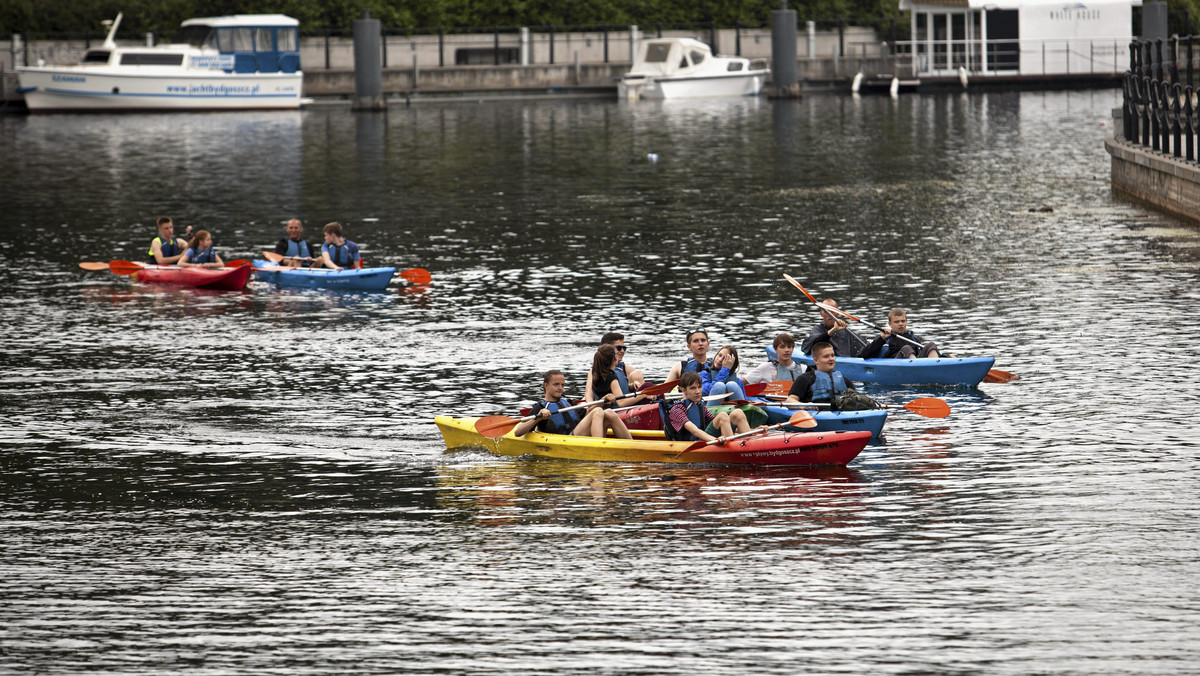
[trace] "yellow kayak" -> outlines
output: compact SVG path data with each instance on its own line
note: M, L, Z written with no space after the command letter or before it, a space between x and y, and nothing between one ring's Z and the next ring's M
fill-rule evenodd
M463 447L478 447L503 456L531 455L564 459L606 462L710 463L769 465L846 465L858 455L872 437L869 431L792 433L762 434L682 453L694 443L666 441L661 432L641 432L634 440L544 434L536 431L517 438L511 432L497 439L488 439L474 430L476 417L457 418L437 415L435 422L443 435L448 449Z

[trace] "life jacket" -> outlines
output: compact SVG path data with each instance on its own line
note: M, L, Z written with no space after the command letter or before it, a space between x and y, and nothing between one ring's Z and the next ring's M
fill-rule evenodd
M709 378L709 382L713 383L722 382L735 382L740 383L740 380L734 371L730 368L726 378L723 381L717 380L720 369L709 366L707 369Z
M348 240L344 240L344 244L340 246L326 243L323 248L327 251L331 260L336 266L344 268L352 268L355 262L352 255L350 247L352 243Z
M706 361L702 367L693 357L685 360L681 360L681 366L680 375L690 371L699 373L702 368L709 368L711 365L711 360Z
M216 253L214 247L210 247L197 253L194 249L189 248L186 253L186 261L193 264L201 264L215 262Z
M777 360L770 360L770 363L774 364L776 369L776 375L775 380L780 381L785 380L794 382L803 372L794 372L786 368L781 366Z
M628 378L623 360L616 365L614 370L614 374L618 382L622 392L622 394L631 394L631 390L629 385Z
M175 256L181 253L180 248L177 246L175 237L171 237L168 241L164 241L161 237L155 237L152 241L148 256L155 261L153 250L153 242L160 242L160 247L161 255L165 257Z
M545 431L555 434L570 434L581 420L578 410L560 411L560 409L569 407L570 403L565 399L559 401L554 404L543 399L540 403L542 407L551 411L551 415L548 421L551 425L551 429Z
M834 371L831 375L822 371L814 370L815 379L812 388L812 402L832 402L836 396L847 390L847 385L842 375L839 371Z
M670 402L664 399L660 401L659 406L660 414L666 438L673 441L694 441L697 439L687 429L675 430L670 423L670 410L680 402ZM695 403L685 399L682 404L686 407L687 418L698 428L703 430L705 426L706 407L703 401Z
M308 244L304 239L297 242L287 238L287 250L284 255L288 257L296 257L307 258L311 257Z
M902 340L893 335L884 341L877 358L885 358L890 353L898 350L905 345L910 343L906 341ZM916 339L914 333L910 330L898 335L915 341ZM898 345L894 350L890 344L893 339L895 339Z

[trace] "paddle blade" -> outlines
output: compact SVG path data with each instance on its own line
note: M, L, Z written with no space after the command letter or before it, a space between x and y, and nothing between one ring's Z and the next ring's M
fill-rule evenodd
M788 282L798 289L813 303L818 303L817 299L807 292L807 290L795 279L786 273L782 275Z
M225 267L230 268L242 267L251 265L251 261L244 259L235 259L225 263Z
M128 275L136 273L143 269L143 265L128 261L114 260L109 263L108 269L115 274L122 275Z
M774 381L767 383L765 388L762 393L766 395L777 396L787 396L793 384L793 381L784 381Z
M503 436L516 427L519 421L511 417L500 415L482 417L475 422L475 430L483 436L489 438L498 438Z
M432 280L431 275L428 270L421 268L411 268L402 271L400 275L402 278L414 284L429 284Z
M679 379L673 379L657 385L653 385L648 387L645 387L639 392L653 396L661 395L674 389L679 384Z
M85 270L92 271L109 270L109 264L101 262L79 262L79 267Z
M903 408L922 416L933 418L944 418L950 415L951 411L949 406L944 400L936 398L919 398L903 405Z
M815 428L818 424L814 417L809 412L801 410L792 414L787 423L789 425L793 427L806 428Z
M1019 376L1013 373L1008 372L996 369L990 369L984 377L984 382L995 383L1005 383L1019 379Z
M273 263L278 263L284 260L284 256L283 256L272 251L264 251L262 254L265 259Z
M755 383L747 385L744 389L745 396L756 396L764 392L768 387L770 383L762 382L764 383Z

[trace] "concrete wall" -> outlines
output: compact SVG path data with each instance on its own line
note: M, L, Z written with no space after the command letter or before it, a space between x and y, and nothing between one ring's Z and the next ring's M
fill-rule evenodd
M1111 177L1113 189L1158 208L1200 223L1200 165L1155 152L1122 139L1107 138L1104 145L1111 157Z

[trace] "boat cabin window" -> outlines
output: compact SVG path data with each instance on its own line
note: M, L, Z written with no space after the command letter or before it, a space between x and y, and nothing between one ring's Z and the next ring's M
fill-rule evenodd
M120 65L135 66L177 66L182 65L184 55L180 53L123 53L120 58Z
M251 28L221 28L217 30L219 39L220 51L225 52L249 52L253 51L253 33Z
M282 52L297 51L297 31L293 28L280 28L276 30L277 49Z
M649 44L646 49L645 62L650 63L665 63L669 56L670 44Z
M728 64L727 71L731 72L743 70L744 65L741 61L736 61Z
M176 34L174 42L181 44L188 44L194 47L199 47L216 48L215 39L215 32L210 26L200 25L194 25L181 28Z
M83 63L108 63L110 56L110 52L105 50L91 50L87 52L82 60Z
M705 54L700 51L694 50L690 52L691 61L693 65L698 65L703 62L705 58Z
M272 29L268 28L257 28L255 31L255 49L259 52L270 52L275 51L273 42Z

